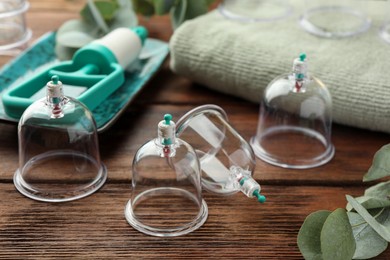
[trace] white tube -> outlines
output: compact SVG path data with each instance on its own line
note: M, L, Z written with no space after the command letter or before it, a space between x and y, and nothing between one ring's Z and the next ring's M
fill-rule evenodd
M108 34L102 38L94 41L96 43L106 47L111 50L118 62L124 69L130 64L137 59L142 48L142 44L141 40L137 34L129 28L118 28Z

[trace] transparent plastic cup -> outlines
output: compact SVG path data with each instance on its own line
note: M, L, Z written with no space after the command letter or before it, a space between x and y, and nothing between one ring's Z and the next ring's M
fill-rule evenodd
M168 118L158 124L158 137L148 142L138 149L133 160L132 171L132 195L125 208L125 217L129 224L137 230L146 234L161 237L167 237L184 235L197 229L206 221L208 214L207 204L202 197L202 188L214 193L224 195L230 195L240 191L250 198L256 198L259 203L265 202L265 198L261 193L261 187L252 177L256 162L254 154L250 146L228 122L226 114L220 107L213 105L205 105L193 109L180 118L176 124Z
M26 47L28 42L31 38L32 34L31 30L27 28L25 14L29 8L29 2L24 0L2 0L0 3L0 54L7 54L11 55L16 54L21 50Z
M194 148L199 159L202 173L201 174L202 186L207 190L213 193L224 195L230 195L240 191L250 198L255 198L262 203L265 201L265 197L260 194L261 190L260 186L252 177L256 165L256 161L254 153L251 147L236 130L232 127L224 110L218 106L209 104L194 108L183 116L177 123L176 135L188 141Z
M256 155L265 162L284 168L305 169L319 166L328 162L333 158L334 152L334 147L331 141L332 115L332 99L330 93L327 88L318 78L314 77L307 72L307 66L306 55L302 54L299 58L295 59L293 65L293 71L288 74L284 74L277 77L269 83L264 92L260 107L258 126L256 134L250 141Z
M75 99L63 95L63 85L55 75L52 80L46 85L47 96L35 102L26 109L21 118L18 127L19 153L19 166L14 175L14 184L18 191L31 199L48 202L61 202L70 201L82 198L95 192L104 184L107 177L106 167L102 164L100 157L96 124L92 114L85 105Z
M145 234L161 237L170 237L183 235L198 229L206 221L208 214L208 210L206 202L202 198L202 189L200 177L200 168L196 153L191 146L184 141L175 137L175 123L171 120L171 116L167 114L164 120L158 124L158 134L157 138L151 140L138 149L135 155L132 166L132 195L125 208L125 217L129 224L137 230Z
M370 28L371 20L365 12L367 3L363 0L330 0L326 1L322 0L305 0L305 8L299 22L302 28L308 32L317 36L329 38L336 38L352 36L365 32Z
M269 22L278 20L284 18L288 16L292 13L292 6L290 5L288 0L225 0L219 5L218 9L222 15L228 19L236 20L242 22Z

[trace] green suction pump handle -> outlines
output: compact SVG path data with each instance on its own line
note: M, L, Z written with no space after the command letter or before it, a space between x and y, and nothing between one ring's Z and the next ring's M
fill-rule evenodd
M125 82L125 68L137 59L148 35L147 30L143 27L137 27L133 28L118 28L108 34L102 38L94 41L78 50L74 55L72 60L57 63L16 86L5 91L2 97L4 108L8 116L16 118L20 118L25 109L35 101L31 97L45 86L50 77L57 74L66 85L76 86L81 86L87 89L75 98L84 103L91 111L105 100L118 88Z

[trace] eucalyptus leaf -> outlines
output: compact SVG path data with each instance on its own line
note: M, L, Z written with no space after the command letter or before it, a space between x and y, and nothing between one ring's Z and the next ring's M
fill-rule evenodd
M57 43L55 46L55 52L57 59L62 60L68 60L72 59L72 58L74 54L78 49L79 48L75 48L65 47L60 44Z
M372 165L364 176L363 179L364 182L379 179L385 177L390 176L390 144L388 144L384 146L379 150L378 150L374 156Z
M87 44L93 40L98 37L98 33L99 31L97 27L80 20L69 20L62 25L57 32L56 37L56 42L64 47L75 48L79 48Z
M390 200L388 199L384 199L376 197L366 196L363 196L355 198L364 208L369 209L380 208L389 207L390 205ZM349 211L353 210L353 208L351 204L349 202L346 207L347 210Z
M355 251L356 246L355 241L350 223L345 209L338 208L329 215L324 224L322 228L321 235L321 249L322 255L324 260L339 260L352 259Z
M382 182L369 188L365 190L364 196L359 197L355 198L364 208L369 209L377 208L388 207L390 206L390 181L386 181L388 182ZM353 208L352 207L349 202L347 205L347 210L351 210Z
M168 13L175 3L175 0L153 0L153 1L154 6L155 14L159 15L163 15L167 13Z
M349 220L350 224L351 224L354 237L356 244L356 249L352 259L366 259L374 257L382 253L386 249L388 245L387 241L382 238L377 232L373 230L369 224L357 213L353 212L349 212L347 213Z
M151 16L155 13L154 6L152 0L132 0L133 5L136 13L139 13L145 16Z
M304 222L299 231L297 240L298 246L301 252L305 259L322 259L321 246L320 236L323 225L328 216L330 215L331 211L321 210L316 212L312 213L308 216L306 218Z
M101 12L96 4L94 0L87 0L87 3L85 7L83 8L87 8L89 10L90 16L91 17L89 22L92 24L96 24L105 34L109 32L109 29L105 20Z
M138 22L137 16L136 15L133 9L130 1L125 5L121 5L119 10L115 13L115 16L109 24L109 27L110 31L111 31L117 28L124 27L131 28L137 26Z
M185 19L192 19L200 15L207 13L208 9L208 1L206 0L188 0L187 9L185 15Z
M364 194L367 196L375 197L379 198L386 199L390 200L389 195L390 197L390 181L386 181L388 182L382 182L367 189L366 189Z
M119 8L119 6L117 0L94 0L93 2L96 8L99 12L103 19L107 22L114 18L115 14L115 13ZM90 5L86 4L84 7L80 12L80 14L83 18L84 19L89 22L94 22L95 20L93 13L91 10Z
M86 5L81 9L80 14L80 15L85 22L91 24L95 23L95 20L92 13L89 8L88 5Z
M75 51L94 40L100 38L110 31L120 27L126 27L128 28L135 27L138 23L137 17L133 9L132 2L129 0L88 0L86 7L82 10L89 10L84 12L83 20L71 20L64 23L59 29L57 33L55 50L57 58L61 60L67 60L71 59ZM99 18L94 17L93 12L98 12ZM111 22L105 23L103 16ZM93 3L93 7L91 10L91 3ZM101 23L103 23L104 31Z
M182 0L178 2L178 4L173 7L171 11L171 20L172 24L175 29L179 27L183 22L187 20L192 19L200 15L207 13L208 9L209 1L205 0Z
M376 218L379 223L380 223L388 229L390 230L390 208L384 208L382 214L381 214Z
M96 6L103 18L104 19L107 21L109 21L114 18L115 14L115 13L119 8L119 6L116 0L95 0L94 2Z
M390 230L389 226L380 224L369 212L352 197L348 195L346 195L346 197L348 201L352 206L373 229L383 238L387 241L390 242Z

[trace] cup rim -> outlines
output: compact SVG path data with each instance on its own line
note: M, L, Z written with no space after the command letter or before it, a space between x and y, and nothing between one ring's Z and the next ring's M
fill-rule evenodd
M18 8L19 9L9 10L11 11L0 12L0 19L15 16L25 12L29 9L30 3L28 1L24 1L23 5Z
M32 32L30 29L26 29L26 30L22 38L14 42L8 44L2 45L0 45L0 52L2 52L18 48L28 43L28 42L32 37Z

